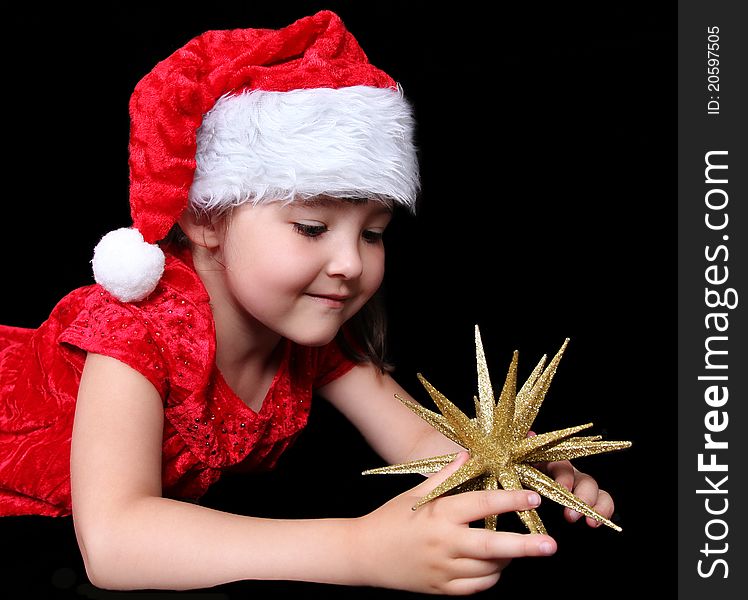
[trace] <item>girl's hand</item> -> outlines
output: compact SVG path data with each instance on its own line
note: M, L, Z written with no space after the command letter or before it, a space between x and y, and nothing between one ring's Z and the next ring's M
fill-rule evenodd
M468 525L489 515L534 508L540 503L540 495L529 491L474 491L438 498L413 511L413 504L443 481L467 460L467 452L462 452L451 464L416 487L396 497L371 513L357 520L354 542L362 563L360 568L368 584L420 592L462 595L484 590L494 585L512 558L524 556L548 556L556 551L556 542L548 535L496 532Z
M614 510L614 502L610 494L599 488L597 482L591 476L577 470L569 461L565 460L544 464L543 468L555 481L566 488L606 518L610 519ZM576 522L583 515L566 507L563 514L568 522ZM601 523L587 516L585 520L590 527L598 527Z
M590 476L577 470L568 460L542 463L535 466L546 473L556 481L606 518L610 519L614 511L614 502L609 493L599 488L597 482ZM583 515L569 508L564 508L564 516L568 522L576 522ZM597 527L602 523L586 516L586 523L591 527ZM536 432L530 431L527 436L534 436Z

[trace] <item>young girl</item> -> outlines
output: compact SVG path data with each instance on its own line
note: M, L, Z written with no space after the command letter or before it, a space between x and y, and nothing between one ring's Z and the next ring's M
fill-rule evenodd
M468 526L485 516L536 507L540 497L529 491L471 492L438 499L413 512L410 507L464 462L465 452L441 472L361 518L278 521L220 512L194 503L226 469L250 471L271 468L307 422L313 390L340 410L388 463L460 450L393 397L409 395L386 373L376 293L383 279L384 252L382 236L397 206L413 211L419 186L410 109L393 79L373 66L335 14L324 11L279 30L212 31L199 36L159 64L137 85L131 101L130 200L133 227L108 233L96 248L93 264L97 284L66 295L39 330L0 328L0 515L73 515L79 544L91 583L106 588L200 588L243 579L286 579L458 594L472 593L492 586L512 557L552 555L556 544L550 536L494 532ZM590 478L563 461L547 467L554 477L607 518L614 512L611 498Z

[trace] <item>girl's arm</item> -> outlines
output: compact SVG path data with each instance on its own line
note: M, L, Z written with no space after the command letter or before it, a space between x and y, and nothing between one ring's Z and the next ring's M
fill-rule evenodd
M74 522L80 547L91 582L104 588L162 588L181 589L205 587L242 579L292 579L339 583L358 581L350 548L353 520L271 520L235 515L161 497L163 409L161 398L150 382L134 370L112 358L91 354L87 358L81 382L73 430L71 468Z
M352 519L276 520L230 514L161 497L161 455L163 411L160 395L143 376L115 359L89 353L82 376L73 432L71 466L74 524L87 572L95 586L118 589L151 588L183 589L208 587L242 579L294 580L355 585L371 585L426 592L471 593L494 585L505 565L514 557L547 555L555 551L555 542L548 536L493 532L469 527L470 522L491 514L530 509L540 501L536 494L525 492L473 492L436 500L416 511L411 510L416 498L425 495L466 460L466 452L439 473L367 515Z
M319 394L325 398L340 411L362 434L370 446L389 463L397 463L465 450L444 436L395 398L395 394L408 399L414 400L389 374L383 374L372 365L365 363L358 365L341 377L334 380L319 390Z

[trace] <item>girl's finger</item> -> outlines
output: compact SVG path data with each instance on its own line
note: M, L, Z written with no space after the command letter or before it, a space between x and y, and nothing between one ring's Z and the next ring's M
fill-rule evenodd
M594 496L590 493L590 488L580 493L579 497L603 516L607 518L611 517L614 511L614 502L611 496L606 491L598 489L595 482L594 491ZM582 517L579 513L567 508L565 512L567 520L573 522L578 520ZM601 523L587 516L587 521L588 525L595 527Z
M614 511L614 503L612 498L608 493L601 489L600 491L597 502L593 507L596 511L605 517L610 518ZM589 517L587 517L586 520L587 524L592 527L598 527L601 523Z
M535 492L524 490L482 490L462 493L434 500L440 502L440 509L446 510L455 523L469 523L483 519L487 516L501 514L513 511L528 510L537 507L540 503L540 496Z
M523 534L474 528L469 528L455 542L455 551L462 557L483 560L489 560L508 559L529 556L548 556L554 554L557 548L556 542L552 537L542 534Z
M502 571L511 561L511 559L491 559L483 560L471 558L456 558L449 563L449 571L453 579L472 578L481 577Z
M500 572L481 577L458 579L451 581L446 587L445 592L452 595L469 595L486 590L494 586L498 581L500 577Z
M597 502L600 491L597 483L595 479L585 474L579 473L572 492L580 499L589 505L594 507Z
M573 491L575 480L575 470L570 461L567 460L563 461L558 461L547 463L546 468L547 473L560 485L564 486L568 491Z
M411 492L422 498L444 481L469 459L469 454L466 450L458 453L454 460L442 469L414 487Z

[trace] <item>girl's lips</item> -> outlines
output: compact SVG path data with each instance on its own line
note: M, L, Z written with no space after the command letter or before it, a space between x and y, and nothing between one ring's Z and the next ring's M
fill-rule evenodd
M319 302L329 307L334 308L342 308L344 305L346 300L350 297L336 294L317 294L307 293L306 295L314 300Z

